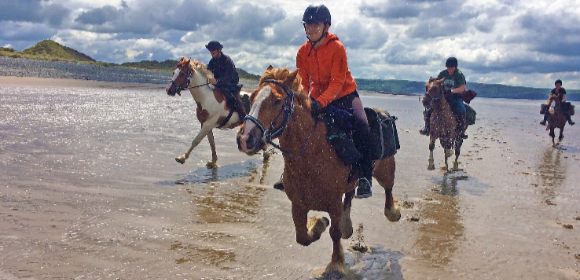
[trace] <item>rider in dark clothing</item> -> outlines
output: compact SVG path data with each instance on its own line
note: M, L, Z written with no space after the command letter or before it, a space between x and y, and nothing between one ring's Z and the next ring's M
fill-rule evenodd
M235 96L239 91L238 83L239 81L239 77L234 63L230 57L222 53L223 46L217 41L211 41L205 47L210 51L212 58L208 64L207 69L213 72L215 78L208 81L214 85L224 93L228 107L235 111L244 111L237 108L237 101Z
M559 79L555 81L555 88L551 90L550 94L550 98L547 100L546 104L550 105L551 99L552 97L558 98L561 102L565 102L566 100L566 91L562 86L562 81ZM539 124L546 125L546 121L547 121L550 114L548 110L546 110L543 121L539 122L541 123ZM571 118L570 114L566 111L564 112L570 125L574 125L576 123L571 120Z

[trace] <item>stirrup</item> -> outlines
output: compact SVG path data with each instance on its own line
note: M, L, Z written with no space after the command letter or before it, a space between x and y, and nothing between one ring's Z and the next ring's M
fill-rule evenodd
M362 177L360 178L359 179L359 185L356 192L356 198L364 198L371 197L372 195L372 191L371 189L372 185L367 178L363 177Z
M279 190L284 191L283 180L283 173L280 177L279 181L278 181L273 185L274 189L275 189Z

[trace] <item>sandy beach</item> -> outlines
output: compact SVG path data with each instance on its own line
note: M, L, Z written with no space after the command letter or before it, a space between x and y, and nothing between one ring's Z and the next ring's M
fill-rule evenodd
M169 98L164 91L164 85L0 76L0 279L314 279L330 260L332 244L327 230L320 240L307 247L296 244L289 201L283 192L272 188L282 172L284 160L279 152L265 162L260 155L250 157L238 151L235 141L235 130L214 130L220 167L209 171L204 165L212 156L205 139L183 166L173 159L184 153L201 127L195 118L195 105L190 94ZM553 148L545 127L540 125L539 101L475 98L471 105L477 112L477 123L468 129L469 138L464 141L459 172L447 173L438 169L443 163L443 151L438 143L435 150L436 171L427 171L428 138L417 133L422 126L422 106L417 97L384 95L362 92L363 105L385 108L396 117L401 147L396 156L397 168L393 193L403 216L399 222L391 223L383 215L384 195L375 180L373 198L353 201L352 218L356 230L360 226L363 230L350 239L342 242L351 274L342 279L580 279L580 154L579 125L565 127L565 138L559 147ZM373 252L361 253L347 249L362 240ZM329 216L312 211L310 215Z

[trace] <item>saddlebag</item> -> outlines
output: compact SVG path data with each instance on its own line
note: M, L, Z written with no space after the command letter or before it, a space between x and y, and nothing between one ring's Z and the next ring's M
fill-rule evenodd
M562 111L567 115L573 116L575 112L574 105L569 102L563 102L562 105Z
M391 115L385 110L377 108L364 108L369 124L371 132L372 159L377 160L389 157L395 155L400 146L395 122L397 118Z
M550 105L546 104L541 104L540 114L544 115L545 114L547 113Z
M471 125L475 124L476 118L476 111L470 106L466 104L465 103L466 111L466 125Z

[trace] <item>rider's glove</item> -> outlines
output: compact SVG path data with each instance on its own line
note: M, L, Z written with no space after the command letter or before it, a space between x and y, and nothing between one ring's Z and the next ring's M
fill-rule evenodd
M318 117L321 112L322 114L323 109L321 103L316 100L311 98L310 100L311 102L311 113L313 117Z

